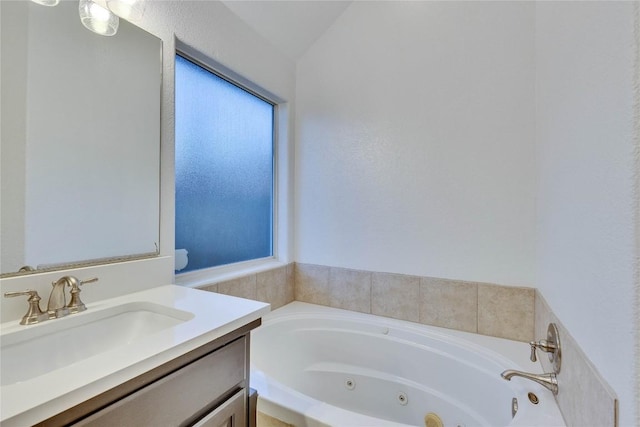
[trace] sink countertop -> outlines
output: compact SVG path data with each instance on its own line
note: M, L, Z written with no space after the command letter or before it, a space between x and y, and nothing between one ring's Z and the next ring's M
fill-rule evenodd
M117 347L32 379L1 387L0 392L1 409L0 418L3 427L33 425L112 388L260 318L269 312L269 304L173 285L168 285L88 304L85 312L68 316L76 318L95 311L133 302L149 302L193 313L193 318L170 328L159 331L124 346ZM19 325L17 320L0 325L2 335L23 328L36 328L54 322L64 322L67 317L29 326ZM42 357L46 357L46 347L42 352Z

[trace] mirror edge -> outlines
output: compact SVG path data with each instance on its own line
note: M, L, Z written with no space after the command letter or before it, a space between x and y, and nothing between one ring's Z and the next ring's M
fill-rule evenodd
M93 266L106 265L132 261L155 258L161 254L158 248L156 251L146 253L113 257L108 257L89 260L70 263L63 263L48 267L35 269L27 271L21 271L2 273L0 275L0 279L18 277L41 273L46 273L56 271L83 268Z

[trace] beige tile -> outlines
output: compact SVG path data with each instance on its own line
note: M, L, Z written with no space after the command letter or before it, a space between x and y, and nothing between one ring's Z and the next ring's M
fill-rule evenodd
M256 274L251 275L219 283L218 288L219 293L243 298L257 300Z
M291 262L286 267L286 287L287 303L291 302L295 300L295 275L294 277L295 269L295 263Z
M204 290L210 292L218 292L218 285L216 284L209 284L211 285L207 285L199 287L198 289Z
M291 289L293 289L295 285L295 275L296 263L294 262L290 262L287 266L287 286L291 286Z
M386 273L372 273L371 301L371 313L378 315L416 322L419 322L419 297L420 277Z
M329 301L329 305L332 307L367 313L371 312L371 279L372 273L366 271L362 271L340 268L331 267L329 275L329 286L330 290Z
M562 325L558 325L562 346L562 364L558 379L560 389L557 398L558 404L568 425L615 427L616 401L615 395L570 335Z
M476 283L452 281L452 280L422 277L420 281L420 322L426 324L469 332L477 332L478 294L478 287Z
M573 337L555 315L540 292L536 292L535 311L535 340L546 338L547 325L552 322L558 326L562 349L562 357L561 368L558 374L559 393L556 399L567 425L611 427L615 426L618 401L615 394L586 356ZM538 352L538 359L542 364L545 372L550 372L551 368L548 358Z
M305 302L323 305L329 305L329 267L317 265L296 263L294 271L295 283L295 290L294 294L297 301Z
M257 427L295 427L292 425L284 422L268 415L261 412L257 412Z
M286 267L282 267L274 269L256 274L257 296L258 300L271 304L271 309L274 310L288 303L287 284L286 280L287 276Z
M534 332L534 289L530 288L510 287L485 284L478 284L478 333L497 337L523 341L532 341Z
M546 335L547 327L550 322L556 322L557 320L546 302L538 290L535 291L534 316L534 340L546 339ZM550 366L546 357L540 359L545 370Z

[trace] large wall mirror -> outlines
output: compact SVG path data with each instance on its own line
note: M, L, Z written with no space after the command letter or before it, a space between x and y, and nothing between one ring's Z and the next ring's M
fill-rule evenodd
M117 35L109 37L97 35L84 28L79 19L77 1L62 1L55 7L42 6L29 1L2 1L0 5L1 33L1 115L0 272L2 277L15 275L21 267L28 265L40 271L157 255L159 244L160 107L161 85L161 40L121 18Z

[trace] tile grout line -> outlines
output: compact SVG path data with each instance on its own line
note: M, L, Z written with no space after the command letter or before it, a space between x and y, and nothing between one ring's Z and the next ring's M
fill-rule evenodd
M476 283L476 287L475 285L476 291L476 325L475 327L476 333L480 333L479 322L480 316L480 312L479 295L480 285Z

